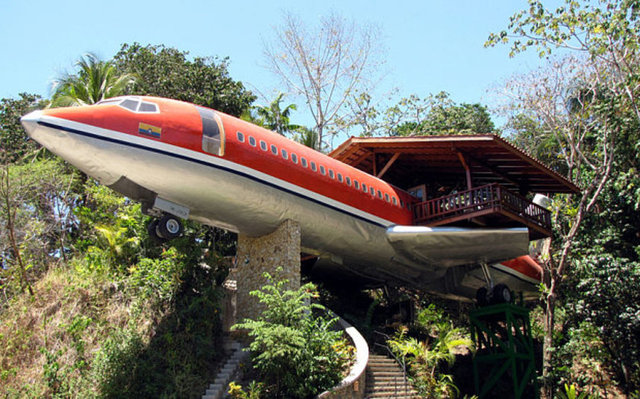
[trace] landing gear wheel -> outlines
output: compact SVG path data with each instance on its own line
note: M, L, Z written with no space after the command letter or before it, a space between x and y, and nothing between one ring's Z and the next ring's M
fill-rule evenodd
M482 287L477 290L476 295L477 305L481 307L486 306L489 304L488 294L488 290L486 287Z
M163 238L168 240L173 239L178 237L182 234L183 230L183 226L180 220L176 216L166 214L158 222L157 231L159 235Z
M147 228L148 233L150 238L153 242L157 244L161 244L165 242L166 240L162 237L160 235L158 229L159 220L157 219L152 219L148 225Z
M504 284L497 284L492 291L492 296L491 301L493 304L504 303L510 303L513 297L510 289Z

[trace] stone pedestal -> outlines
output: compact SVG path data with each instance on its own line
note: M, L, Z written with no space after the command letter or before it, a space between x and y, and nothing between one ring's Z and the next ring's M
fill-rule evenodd
M286 220L273 232L267 235L255 238L250 237L240 234L238 238L235 276L237 287L236 312L236 320L241 321L246 318L254 318L262 311L262 306L256 297L249 294L251 291L258 290L268 282L263 275L266 271L277 280L289 279L289 289L298 289L300 285L300 229L299 224L291 220ZM283 271L275 272L280 267Z

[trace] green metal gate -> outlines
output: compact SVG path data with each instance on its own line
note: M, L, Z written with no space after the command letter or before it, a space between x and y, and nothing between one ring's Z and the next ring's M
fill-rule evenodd
M508 381L512 386L513 398L518 399L522 398L524 394L528 393L527 397L538 397L538 391L535 385L535 357L528 309L509 303L503 303L479 308L470 312L471 331L477 350L473 363L475 389L480 399L487 397L494 391L498 383L503 384Z

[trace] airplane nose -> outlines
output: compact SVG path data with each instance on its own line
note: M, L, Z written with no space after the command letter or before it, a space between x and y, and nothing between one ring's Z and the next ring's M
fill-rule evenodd
M25 115L21 119L21 123L23 127L26 131L29 136L32 136L35 131L37 130L38 124L42 117L42 110L37 110Z

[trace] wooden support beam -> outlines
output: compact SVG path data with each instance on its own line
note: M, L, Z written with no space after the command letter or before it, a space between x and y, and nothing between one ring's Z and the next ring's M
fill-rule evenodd
M517 187L521 188L523 185L522 183L518 182L509 176L505 173L499 170L495 167L482 160L472 156L466 153L467 158L489 170L494 174L498 176Z
M457 151L457 155L466 172L467 188L470 191L473 187L471 176L471 172L469 167L463 155L460 151Z
M376 173L376 177L381 178L388 170L399 157L401 154L400 152L396 152L391 158L385 165L381 171L377 174Z
M373 167L372 173L374 176L377 175L377 154L375 151L372 153L373 159L373 163L372 161Z

